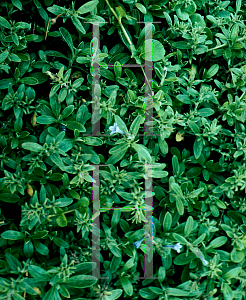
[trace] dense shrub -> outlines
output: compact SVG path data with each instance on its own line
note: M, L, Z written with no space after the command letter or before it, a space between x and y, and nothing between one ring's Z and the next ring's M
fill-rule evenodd
M45 300L80 299L211 299L245 300L246 250L246 134L244 125L246 118L246 51L246 29L245 25L246 7L244 1L198 0L173 1L165 0L95 0L82 3L63 0L11 0L0 3L0 166L1 170L0 189L0 300L41 299ZM153 262L153 275L147 277L146 265Z

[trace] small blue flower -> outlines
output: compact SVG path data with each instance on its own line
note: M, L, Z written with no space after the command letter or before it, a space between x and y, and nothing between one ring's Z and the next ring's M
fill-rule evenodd
M180 249L182 248L182 245L179 243L175 244L174 246L164 245L164 247L166 247L171 248L175 250L179 253L180 253Z
M118 133L125 134L125 133L121 131L117 125L117 123L114 123L114 126L110 126L109 129L111 131L110 135L111 135L118 132Z
M208 261L207 261L203 258L201 257L202 262L205 267L208 263Z
M144 239L144 236L142 239L138 241L133 243L133 245L135 248L139 248L141 243Z
M204 266L206 266L208 263L209 262L205 260L199 252L200 251L196 251L197 254L201 260Z
M66 131L66 127L63 125L61 125L61 129L62 131Z

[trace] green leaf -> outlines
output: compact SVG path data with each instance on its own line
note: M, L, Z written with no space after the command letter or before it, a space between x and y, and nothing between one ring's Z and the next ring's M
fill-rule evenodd
M22 10L22 3L18 0L11 0L12 4L20 10Z
M20 263L16 257L15 257L10 253L6 253L6 255L5 253L6 257L9 267L10 265L11 270L19 272L18 271L18 266L21 270L22 266L21 263Z
M63 110L61 115L63 119L67 118L69 116L73 113L74 109L74 105L70 105Z
M11 29L11 25L10 24L4 17L0 16L0 25L5 28L10 29Z
M73 82L72 87L77 89L78 88L80 87L84 80L84 78L79 78L77 79Z
M90 273L96 268L97 264L94 262L82 262L84 263L77 264L75 265L76 269L75 271L76 273L80 273L85 274Z
M34 265L29 265L28 268L28 272L31 276L39 281L48 281L50 280L52 276L44 269L38 266Z
M199 115L203 117L207 117L213 115L215 111L213 109L209 108L204 108L200 109L197 111Z
M183 197L183 193L180 187L177 183L171 183L171 189L174 190L174 191L178 196Z
M168 172L166 171L156 170L152 170L152 178L163 178L167 176L168 176Z
M34 239L43 239L48 236L49 231L45 230L41 230L43 231L38 231L38 232L31 235L31 238Z
M25 238L26 237L24 233L12 230L8 230L4 232L1 235L2 238L10 240L20 240Z
M201 137L196 137L196 139L193 146L194 155L197 160L200 156L202 152L203 148L203 139L199 138Z
M142 298L147 299L154 299L158 297L158 295L153 293L149 288L143 288L139 290L139 293Z
M82 34L86 34L86 32L84 28L79 19L75 16L71 16L72 23L75 25L76 29L82 33Z
M45 294L45 295L42 300L54 300L58 299L60 300L61 298L60 299L57 297L56 296L58 292L56 288L58 287L55 285L49 289Z
M25 290L28 294L34 295L37 295L38 294L33 288L33 287L24 281L22 281L19 283L20 287L24 290L23 291ZM21 299L23 300L25 298Z
M67 60L68 60L68 57L61 53L57 51L51 50L46 50L45 53L47 56L61 57Z
M21 78L19 81L19 83L21 83L30 85L34 85L39 84L39 82L36 78L32 77L24 77L25 78Z
M115 244L111 243L109 243L108 246L110 250L113 254L113 255L117 257L121 257L122 256L121 251L117 248Z
M59 198L55 201L55 205L59 207L65 207L70 205L71 203L72 205L73 199L71 198Z
M183 215L184 213L184 206L182 200L180 198L176 198L176 207L179 214L179 215Z
M57 120L53 117L49 116L38 116L36 120L37 123L44 124L49 124L56 123Z
M198 134L200 133L200 129L195 122L189 120L188 122L187 122L189 127L190 127L193 132L193 133Z
M183 95L181 94L176 96L178 100L186 104L191 104L191 101L189 96L187 95Z
M140 48L140 55L138 56L148 61L153 61L153 62L161 60L164 56L165 54L165 50L162 44L158 40L152 39L146 39L144 43Z
M207 236L206 233L203 233L202 235L198 237L194 242L193 240L193 245L196 246L203 241L206 237Z
M47 246L43 244L38 240L33 240L34 248L35 246L36 251L42 255L46 255L45 256L49 254L49 250Z
M20 199L20 197L18 195L10 193L1 193L0 196L0 200L4 202L11 203L15 203L19 201Z
M61 170L64 170L65 168L65 166L59 154L57 153L51 153L49 157L54 164L58 166Z
M110 71L106 69L102 68L100 68L100 72L101 76L102 76L112 81L115 81L115 77L113 73L113 72Z
M163 294L163 290L157 287L154 287L150 286L149 288L152 292L156 294L161 295Z
M124 144L120 144L114 147L109 150L109 154L113 154L118 153L116 154L121 155L121 153L126 153L126 151L129 147L129 145L125 143Z
M187 6L187 7L183 10L189 14L189 16L190 16L194 14L197 8L196 4L192 1L190 4L190 5Z
M165 279L166 275L166 271L164 267L162 265L160 268L159 266L158 275L159 278L158 279L159 282L163 282Z
M9 53L9 52L10 51L7 50L3 51L0 55L0 63L1 63L8 57Z
M68 242L67 242L62 239L58 237L54 237L53 240L53 241L58 247L62 247L61 246L65 248L69 248L69 246Z
M192 217L193 216L189 216L186 222L184 230L184 236L187 237L189 236L191 232L193 227L194 221Z
M122 17L126 17L126 13L124 9L120 6L119 6L114 9L116 10L119 20L123 19L122 18Z
M164 155L168 153L168 145L166 141L164 140L166 139L162 140L159 136L158 139L158 143L161 151Z
M141 12L144 14L148 13L147 12L147 11L144 5L143 5L139 3L135 3L135 5L139 10Z
M226 238L228 237L222 236L220 237L218 237L211 241L207 247L205 248L207 249L212 248L216 248L220 247L226 243L228 239Z
M76 62L82 64L89 63L90 62L89 58L85 57L77 57L76 60Z
M64 12L64 8L57 5L54 5L50 7L47 7L47 10L52 13L56 15L60 14Z
M136 135L138 133L141 122L141 118L142 119L140 115L138 115L134 120L131 125L130 128L130 133L133 133L131 134Z
M0 89L7 89L9 86L10 83L11 87L14 83L15 85L15 79L13 78L6 78L8 79L4 79L0 80Z
M60 27L59 30L62 36L68 45L71 50L71 51L74 56L74 47L71 35L70 34L67 30L66 28Z
M163 228L164 232L170 231L168 230L171 228L172 222L172 216L170 212L166 212L163 222Z
M56 219L57 224L61 227L66 227L67 225L67 219L65 215L65 213L64 215L63 213L59 215Z
M120 78L122 74L122 67L121 62L120 64L117 60L114 64L114 70L116 78Z
M69 278L64 282L63 279L59 280L58 283L62 283L66 285L64 286L68 286L74 288L84 288L92 286L96 283L98 279L96 277L89 275L76 275Z
M193 259L197 257L192 253L188 253L188 255L185 253L183 253L179 255L174 259L174 264L177 265L185 265L189 264L192 260L195 260Z
M29 150L35 152L39 152L43 150L43 147L40 145L36 143L28 142L26 142L22 144L22 147L27 150Z
M141 44L142 46L145 39L146 38L150 36L152 37L155 33L155 28L154 24L148 23L147 23L140 33L139 38L138 36L137 47L138 49Z
M122 295L123 291L122 289L117 289L110 291L111 294L105 297L106 298L102 300L115 300L117 299Z
M80 7L77 11L78 14L85 14L85 13L93 11L96 6L98 5L99 1L97 0L92 0L94 1L90 1Z
M174 288L168 288L166 289L168 294L168 295L173 296L180 296L178 297L183 296L185 297L189 296L193 296L191 292L189 291L185 291L180 289Z
M237 267L235 268L234 268L227 272L223 275L222 274L222 278L224 278L226 280L233 279L231 278L236 278L237 275L241 272L242 268L241 267Z
M145 160L146 162L150 163L151 161L151 156L148 151L146 147L140 144L135 143L131 145L133 146L132 147L137 151L139 158L141 158Z
M238 24L234 24L234 25L231 30L230 34L230 38L233 43L236 42L237 38L238 38L239 28Z
M132 296L133 292L133 288L132 284L128 278L123 276L120 276L120 281L124 290L128 296Z
M129 133L125 123L124 122L118 115L115 115L115 123L116 121L118 128L119 126L119 129L125 133Z
M189 15L186 11L182 10L180 8L176 10L176 13L179 18L183 21L185 21L189 19Z
M191 49L191 45L187 42L185 41L181 41L179 42L174 42L173 41L172 46L179 49Z
M204 28L205 26L206 28L206 23L203 16L197 13L194 13L194 14L190 16L190 20L194 26L196 21L198 25Z
M21 60L18 55L14 54L15 53L10 53L8 57L11 61L16 62L21 62Z
M220 65L216 64L212 66L211 66L205 75L205 78L208 79L216 75L216 74L219 70L219 66Z
M202 170L202 167L194 167L192 168L186 172L187 179L188 178L194 178L200 175ZM195 156L196 158L196 155ZM190 194L189 195L190 197Z
M168 13L167 12L163 12L164 15L169 26L170 28L172 25L172 20Z
M25 240L24 245L24 255L27 257L31 257L33 255L34 251L33 243L32 243L31 239L27 239L29 240Z
M113 229L114 226L115 228L118 223L120 219L121 214L121 210L114 210L113 213L111 221L111 225Z
M221 288L222 291L224 296L224 300L231 300L235 299L233 293L232 289L231 289L230 285L224 282L223 281L223 286Z
M236 13L237 13L241 10L242 0L236 0Z
M194 198L198 196L204 189L205 188L200 188L195 190L194 190L188 194L189 199L190 198ZM225 206L224 208L226 208Z
M69 91L65 88L62 88L59 93L58 96L58 101L61 102L65 100L67 96L68 92Z
M58 90L59 90L60 86L61 85L57 84L55 85L51 88L49 96L50 98L53 97L54 93L55 95Z
M84 126L80 123L76 121L67 121L63 123L65 123L65 124L68 128L69 129L74 131L76 129L80 132L85 132L86 130Z
M101 146L103 143L101 139L96 137L83 137L84 143L88 145L95 146Z
M228 260L229 262L231 257L231 261L232 261L237 264L237 263L241 263L245 258L245 255L243 251L238 250L234 248L233 249L230 254L230 258Z
M39 13L42 18L43 20L44 18L45 24L48 24L49 18L49 17L45 10L41 7L37 8L37 9Z
M187 245L188 245L188 241L182 236L176 233L173 233L173 236L176 241L182 244Z
M20 0L11 0L12 4L20 10L22 10L22 2L21 4Z

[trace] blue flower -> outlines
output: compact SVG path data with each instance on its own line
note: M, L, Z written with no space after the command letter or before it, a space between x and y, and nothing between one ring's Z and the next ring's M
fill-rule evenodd
M133 245L135 248L139 248L141 243L144 239L144 236L142 239L138 241L133 243Z
M111 130L110 136L111 135L118 132L118 133L125 134L125 133L121 131L117 125L117 123L114 123L114 126L110 126L109 129L110 130Z
M203 258L201 257L202 262L205 267L208 263L208 261L207 261Z
M206 266L208 263L209 262L205 260L199 252L200 251L196 251L196 252L198 256L201 260L204 266Z
M180 253L180 249L182 248L182 245L179 243L175 244L174 246L164 245L164 247L166 247L171 248L175 250L179 253Z
M66 127L63 125L61 125L61 129L62 131L66 131Z

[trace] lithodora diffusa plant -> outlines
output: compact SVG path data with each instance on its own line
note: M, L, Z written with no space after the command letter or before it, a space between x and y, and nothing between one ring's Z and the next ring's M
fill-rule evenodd
M8 300L119 299L160 299L245 300L245 251L246 245L245 152L246 88L245 3L241 0L230 1L208 0L171 1L165 0L93 0L84 2L64 0L11 0L0 3L0 273L0 299ZM147 270L153 270L151 277L146 277Z

